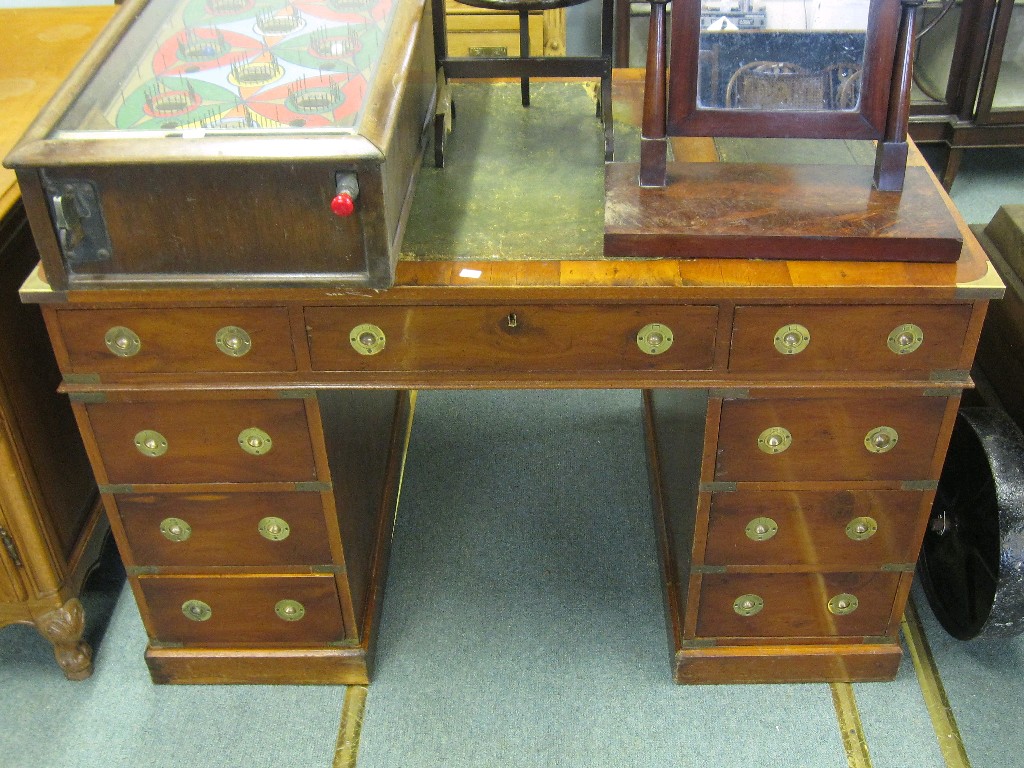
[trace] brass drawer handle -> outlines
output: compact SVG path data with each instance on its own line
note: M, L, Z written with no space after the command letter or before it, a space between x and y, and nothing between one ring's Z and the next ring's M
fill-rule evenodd
M299 621L305 616L305 608L300 602L288 599L284 599L277 602L275 606L275 612L283 621Z
M901 325L892 330L887 339L887 346L894 353L898 355L902 355L911 353L918 349L923 342L924 337L923 330L917 325L910 323Z
M200 622L210 619L212 615L212 609L208 604L200 600L192 599L182 604L182 613L189 619L193 621Z
M640 350L649 355L656 355L664 353L673 345L674 335L670 328L660 323L648 323L637 333L636 342Z
M116 326L109 329L106 333L104 338L105 344L109 351L117 356L125 358L136 355L141 350L141 341L138 335L129 328L122 326Z
M215 337L215 343L218 349L226 355L237 358L245 355L252 349L252 341L250 335L242 328L235 326L225 326L218 330Z
M273 443L271 437L264 431L255 427L251 427L240 431L237 439L240 446L247 453L258 456L266 454L272 449Z
M192 533L192 528L189 523L182 519L174 517L169 517L160 522L160 532L164 537L173 542L180 542L188 540Z
M843 616L851 614L859 607L859 599L854 595L846 593L841 593L831 598L828 602L828 609L833 615Z
M781 453L787 450L792 444L792 435L788 430L780 426L774 426L766 429L760 434L757 441L759 449L763 452L772 455Z
M270 541L281 541L287 538L290 534L290 527L288 523L279 517L270 516L260 520L258 524L258 529L261 536Z
M869 516L861 516L853 519L848 523L845 530L847 535L851 540L858 541L866 540L872 537L877 531L878 525L876 520Z
M778 329L774 337L774 345L777 351L785 355L793 355L802 352L809 344L811 339L809 330L801 324L789 324Z
M745 527L745 533L748 538L754 541L766 541L775 536L778 531L778 525L775 520L769 517L759 517L751 520Z
M864 438L864 445L869 452L880 454L885 453L893 449L898 441L898 433L893 428L886 426L879 426L869 431Z
M739 596L733 603L733 610L740 616L748 617L756 615L763 609L764 605L763 598L756 594L750 593Z
M386 343L386 336L381 328L373 324L364 323L354 327L350 332L350 345L361 355L374 355L384 350Z
M168 442L162 434L154 430L143 430L135 434L134 443L138 451L144 455L150 457L158 457L164 454L168 449Z

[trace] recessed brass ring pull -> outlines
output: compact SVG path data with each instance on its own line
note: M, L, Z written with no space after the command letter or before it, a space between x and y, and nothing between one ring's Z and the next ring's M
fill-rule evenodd
M380 352L385 348L386 336L380 327L369 323L364 323L354 327L350 332L350 345L361 355L374 355Z
M774 455L786 451L792 443L792 435L788 430L780 426L774 426L766 429L758 436L758 446L761 451L765 453Z
M759 517L751 520L745 527L745 533L748 538L754 541L765 541L770 539L775 536L778 531L778 525L775 520L769 517Z
M284 599L277 602L275 606L275 611L279 618L285 621L297 621L302 619L305 614L305 608L300 602L288 599Z
M734 602L733 607L734 611L739 615L746 617L755 615L763 609L764 605L763 599L758 595L750 593L739 596Z
M852 519L846 526L846 534L851 540L858 541L862 541L871 538L877 531L878 525L876 520L869 516L860 516Z
M809 330L801 324L789 324L778 329L774 337L774 345L778 352L785 355L791 355L801 353L809 344L811 339Z
M923 342L924 337L923 330L917 325L911 323L901 325L892 330L887 339L887 346L894 354L901 355L911 353L918 349Z
M169 517L160 522L160 531L163 536L169 540L175 542L181 542L186 540L192 535L192 529L190 525L182 519L174 517Z
M261 519L258 524L258 529L261 536L271 541L280 541L286 539L290 534L290 527L288 523L281 518L272 516Z
M268 453L272 448L273 443L271 437L264 431L256 427L253 427L242 430L239 434L237 439L240 446L247 453L258 456Z
M864 444L867 450L873 453L885 453L893 449L898 441L898 433L893 428L886 426L879 426L869 431L864 438Z
M636 342L641 351L650 355L657 355L665 352L673 345L674 335L670 328L660 323L649 323L639 330L636 337Z
M250 335L242 328L235 326L225 326L218 330L215 337L215 344L220 351L231 357L241 357L247 354L252 348L252 341Z
M854 595L846 593L842 593L831 598L828 603L828 609L832 614L842 616L853 613L859 606L858 598Z
M116 326L109 329L106 333L104 339L106 346L111 353L120 357L129 357L133 356L139 352L141 348L141 342L139 336L129 328L122 326Z
M168 446L168 442L162 434L153 430L143 430L135 434L134 443L138 451L144 455L150 457L158 457L166 453Z
M193 621L200 622L210 619L212 615L212 609L206 602L193 599L185 601L182 605L182 613L189 619Z

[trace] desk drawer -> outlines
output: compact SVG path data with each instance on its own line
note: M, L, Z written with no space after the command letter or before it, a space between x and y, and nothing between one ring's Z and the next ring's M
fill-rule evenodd
M155 640L162 642L173 642L240 646L267 643L312 644L344 639L343 623L334 577L327 575L284 576L213 575L207 576L139 576L138 580Z
M85 406L89 424L98 445L109 484L160 483L311 481L317 478L304 400L222 400L89 403ZM253 452L243 449L243 441Z
M60 310L55 314L71 363L70 372L78 374L163 373L291 371L296 369L287 310L279 307L246 307L242 308L179 309L173 311L129 309L99 310Z
M135 564L149 566L275 566L332 563L332 557L320 494L313 492L262 493L142 494L118 494L116 502Z
M715 476L718 481L903 480L933 479L932 463L948 398L940 396L858 397L726 400L722 408Z
M915 563L928 511L922 491L762 491L740 490L712 495L704 563L712 565L787 565L834 569L849 568L879 568L887 564Z
M830 637L881 636L887 632L901 573L874 573L704 574L702 578L696 630L700 637Z
M869 306L837 306L797 305L788 307L768 306L741 306L736 308L731 343L729 369L736 372L762 372L785 377L797 373L840 371L920 372L958 368L971 314L971 305Z
M641 305L523 306L519 305L450 307L366 307L360 308L308 307L305 312L313 369L348 371L538 371L567 372L588 371L707 370L712 366L718 311L714 306ZM661 336L653 354L641 350L637 336L652 323L662 327L644 332ZM365 345L358 339L365 333Z

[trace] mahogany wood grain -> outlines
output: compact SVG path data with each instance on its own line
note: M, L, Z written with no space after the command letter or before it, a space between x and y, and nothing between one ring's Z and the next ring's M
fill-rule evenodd
M972 306L964 305L892 305L828 306L824 305L740 306L735 310L729 365L730 371L757 371L770 376L791 377L810 372L889 372L901 376L957 369L971 314ZM806 348L795 354L783 354L774 345L776 330L791 324L803 325L810 333L810 342ZM923 343L912 353L896 354L886 343L893 329L910 323L917 325L923 332Z
M532 371L699 370L712 366L718 308L711 306L660 305L540 306L525 302L494 306L404 307L376 306L372 308L312 307L305 310L314 370L397 371L486 371L514 373L518 370ZM363 323L373 323L385 331L386 344L382 352L364 356L354 350L348 337L352 329ZM675 336L670 348L659 354L646 354L637 345L637 333L649 323L659 323L671 328Z
M143 599L140 606L152 637L163 641L241 647L270 643L307 645L344 639L344 630L334 578L330 575L261 576L245 575L196 575L186 576L138 576L138 582ZM297 621L284 620L275 613L275 605L282 600L296 600L305 608L303 617ZM183 606L188 600L199 600L210 606L211 614L206 621L196 621L185 617Z
M365 685L369 683L373 659L365 646L343 647L313 646L286 648L271 646L235 647L183 647L150 645L145 651L145 659L154 684L221 684L336 685Z
M329 564L333 561L320 493L311 492L257 492L223 493L117 494L116 511L121 517L135 562L153 567L167 566L198 567L223 566L260 566L318 564ZM284 540L274 541L260 535L259 524L262 519L271 516L283 519L289 526L289 535ZM183 519L191 528L191 534L185 541L171 541L161 533L161 523L168 517Z
M897 674L901 656L899 644L795 645L775 644L770 646L732 646L705 648L688 648L677 651L674 658L674 678L678 683L705 684L790 683L813 682L855 682L892 680Z
M228 482L311 481L318 480L304 404L301 399L288 400L131 402L89 403L84 406L90 429L99 448L106 477L110 483L209 483ZM272 441L271 449L261 455L246 453L238 443L239 433L253 426L268 433ZM135 447L136 434L144 430L154 430L167 439L167 453L154 457L144 455Z
M845 637L885 635L889 628L889 620L899 579L899 573L843 573L703 574L696 629L697 637L804 638L828 636ZM836 615L827 609L830 599L843 594L853 595L860 601L855 611L846 615ZM734 602L743 595L755 594L763 600L763 608L753 616L741 616L734 609Z
M175 373L276 371L291 371L296 369L287 309L280 307L219 307L176 311L173 315L159 310L74 310L57 312L56 316L69 358L67 372L76 374ZM216 346L217 331L228 326L238 326L251 337L251 348L241 357L232 357ZM104 344L107 331L118 326L130 328L141 340L138 352L128 357L118 357Z
M703 563L731 566L742 565L771 567L792 566L818 570L876 570L887 564L915 563L932 496L919 491L863 490L807 491L799 490L749 490L742 488L734 492L712 494ZM748 536L745 530L750 522L761 517L772 519L779 528L771 538L759 541ZM847 526L860 517L871 517L878 529L868 539L856 540L848 535Z
M922 480L932 477L931 467L947 402L947 397L878 395L837 398L818 397L727 400L723 406L718 459L715 476L717 481L870 480ZM782 453L768 454L759 449L758 438L762 431L779 425L792 434L792 445ZM870 431L881 426L891 427L899 434L895 446L885 453L871 453L863 441Z

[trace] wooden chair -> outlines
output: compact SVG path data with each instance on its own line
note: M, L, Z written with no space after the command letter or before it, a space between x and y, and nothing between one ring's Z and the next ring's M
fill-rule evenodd
M529 16L531 12L570 7L588 0L457 0L465 5L492 10L515 12L519 17L520 57L453 57L448 54L445 6L444 0L435 0L432 5L435 51L439 85L438 110L435 120L435 165L442 168L446 120L454 121L454 107L447 92L449 78L486 78L519 77L521 84L522 105L526 108L530 104L529 77L599 77L601 82L596 115L603 121L605 160L610 162L613 152L611 98L614 17L616 0L602 0L601 29L601 53L597 56L575 57L540 57L530 55Z

